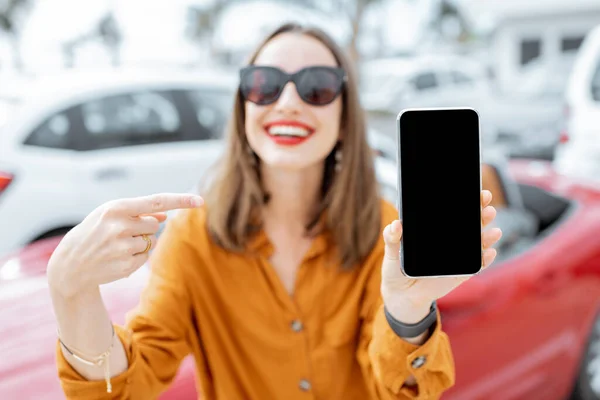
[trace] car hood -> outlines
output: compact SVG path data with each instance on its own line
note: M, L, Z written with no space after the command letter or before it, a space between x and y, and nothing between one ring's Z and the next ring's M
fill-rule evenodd
M0 379L0 398L47 399L61 398L62 393L57 377L55 365L55 352L57 336L54 316L45 273L45 267L57 240L51 240L29 247L24 250L0 259L0 337ZM101 289L105 303L113 321L120 324L124 323L125 314L138 303L140 291L147 281L148 270L145 266L128 278L103 286Z

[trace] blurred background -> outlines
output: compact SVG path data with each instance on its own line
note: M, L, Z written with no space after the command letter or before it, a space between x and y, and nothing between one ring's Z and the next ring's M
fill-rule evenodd
M230 113L240 65L265 34L283 22L294 21L318 25L346 47L358 70L361 100L368 117L368 139L376 158L377 175L385 198L396 201L396 115L405 107L469 106L479 111L484 161L484 188L494 188L499 223L504 233L496 267L439 305L455 347L461 377L454 395L456 399L555 399L568 392L583 400L600 400L600 282L600 0L18 0L0 0L0 309L14 310L0 316L2 324L31 312L52 324L47 297L28 297L45 286L39 279L58 240L97 206L111 199L145 194L194 190L222 151L222 133ZM22 338L21 324L6 326L0 351L10 363L0 363L0 398L60 398L51 359L52 328L43 340ZM137 302L137 291L113 292L113 311L119 316ZM184 384L174 387L174 399L194 398ZM24 376L43 383L23 392ZM30 367L44 353L43 367ZM480 305L482 299L500 299L492 304ZM462 133L448 126L449 136Z
M5 226L20 228L0 241L0 254L44 237L61 234L77 224L92 207L113 198L165 190L181 191L193 186L219 154L221 131L228 117L238 69L261 38L281 22L293 20L320 26L338 40L354 59L360 78L361 100L368 115L369 139L379 157L395 161L395 119L404 107L471 106L480 113L483 151L500 152L511 159L524 158L551 162L559 171L592 179L600 175L600 147L595 128L599 111L600 75L597 59L600 38L591 31L600 21L600 0L341 0L88 0L0 0L0 216ZM50 215L31 200L41 196L50 204L61 204L67 215ZM162 156L156 159L156 145L160 145ZM579 51L588 36L587 51Z
M267 1L233 0L95 0L83 2L72 0L1 0L0 13L0 90L22 79L28 80L60 71L77 71L104 67L175 68L194 70L201 68L236 69L264 34L282 21L293 19L309 22L323 27L348 48L362 73L363 102L370 113L372 127L393 136L393 118L403 106L468 104L476 107L482 116L484 139L491 145L501 146L512 155L553 159L558 143L568 140L568 133L561 129L569 110L564 95L570 71L584 37L600 20L600 3L596 0L544 0L539 2L510 0L274 0Z

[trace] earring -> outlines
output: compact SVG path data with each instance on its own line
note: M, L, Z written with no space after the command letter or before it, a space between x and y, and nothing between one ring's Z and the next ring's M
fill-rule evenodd
M341 170L342 152L340 147L338 147L335 152L334 159L335 157L335 166L334 168L336 172L339 172Z

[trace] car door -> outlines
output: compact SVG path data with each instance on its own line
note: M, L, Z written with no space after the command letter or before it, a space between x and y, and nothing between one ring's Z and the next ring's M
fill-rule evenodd
M34 239L53 230L72 226L80 221L84 210L80 207L81 199L78 182L76 156L74 148L75 124L74 110L70 108L50 109L50 108L14 128L21 131L21 145L16 153L18 164L14 166L16 172L15 181L19 186L19 190L15 190L14 211L6 210L8 219L2 218L6 224L15 228L13 235L19 237L19 241Z
M575 278L568 272L576 270L571 264L581 263L580 259L568 257L570 245L565 246L560 234L539 241L534 238L510 237L511 245L499 252L500 256L495 264L465 283L441 302L442 318L445 329L450 338L456 363L456 385L444 396L444 400L513 400L530 399L561 400L572 376L566 366L574 364L574 346L577 340L574 331L579 326L577 322L581 317L576 310L581 308L574 304L582 297L576 293L582 289L574 282ZM511 235L510 226L515 226L518 219L524 217L521 210L498 208L497 220L506 235Z
M217 132L223 125L224 112L221 107L225 107L223 100L215 93L192 90L203 103L198 102L195 110L192 102L184 96L182 91L149 89L121 93L88 100L80 105L79 112L82 131L80 146L81 173L85 178L85 193L88 203L93 206L118 198L139 196L162 192L181 192L190 190L206 174L209 167L217 160L222 148L222 143Z

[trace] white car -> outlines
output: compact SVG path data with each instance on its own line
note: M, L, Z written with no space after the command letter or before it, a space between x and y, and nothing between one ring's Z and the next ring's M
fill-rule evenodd
M419 55L380 59L363 62L359 67L361 103L367 112L367 117L371 125L383 132L395 134L395 118L403 108L437 107L458 107L463 106L475 108L480 115L482 131L482 141L486 144L495 142L500 122L495 114L496 101L486 67L481 63L463 56L453 55Z
M472 60L460 56L442 55L438 56L428 55L371 60L363 63L359 66L361 89L361 97L365 108L370 111L384 111L396 114L405 106L416 107L473 106L489 94L489 84L484 66Z
M0 255L42 238L63 234L77 224L98 205L116 198L137 196L159 192L185 192L196 186L221 153L223 142L220 137L230 113L237 77L236 73L209 71L188 72L180 71L109 70L98 72L71 72L42 79L24 80L12 85L0 85ZM395 159L395 141L373 129L369 129L369 143L377 154Z
M587 179L600 180L600 25L588 33L579 50L567 84L565 99L565 117L564 130L561 136L561 141L556 150L554 166L560 173Z
M98 205L115 198L144 195L159 192L183 192L194 186L221 153L223 142L220 137L230 113L237 75L210 71L109 71L69 73L31 81L5 93L0 89L0 255L41 238L63 233L77 224Z

